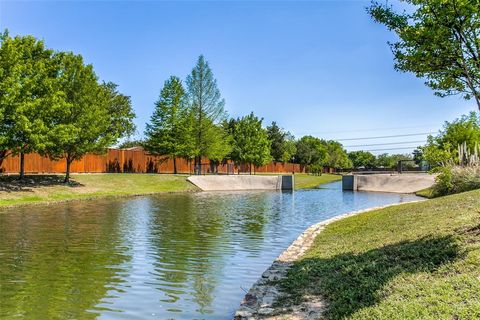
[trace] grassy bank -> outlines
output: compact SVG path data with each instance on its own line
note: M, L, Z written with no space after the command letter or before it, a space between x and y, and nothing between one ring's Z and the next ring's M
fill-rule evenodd
M464 193L426 201L387 208L362 214L332 223L317 237L313 246L301 260L297 262L282 282L284 289L291 294L282 304L298 304L307 296L324 297L328 303L326 319L480 319L480 190Z
M65 201L79 199L85 199L101 197L138 195L168 192L194 191L199 189L186 180L187 175L151 174L73 174L71 179L72 183L68 185L63 184L63 175L28 175L23 183L18 182L16 176L0 176L0 206L10 206L37 203L44 203ZM295 177L295 187L299 189L312 188L321 184L338 180L340 176L326 174L321 176L312 176L298 173Z
M0 178L0 206L7 206L34 203L64 201L78 199L84 199L98 197L123 196L169 192L189 191L198 190L197 188L186 180L186 176L176 175L140 174L95 174L79 175L73 174L71 185L63 185L63 176L45 176L41 175L35 176L27 176L24 183L18 183L13 176L5 176Z
M336 181L341 180L341 175L327 174L323 174L320 176L311 175L307 174L295 174L295 188L298 189L309 189L317 187L322 184L328 183Z

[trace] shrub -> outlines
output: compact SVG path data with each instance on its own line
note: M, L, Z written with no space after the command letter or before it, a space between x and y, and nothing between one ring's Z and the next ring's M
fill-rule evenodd
M313 164L308 166L308 171L310 174L317 175L322 175L323 171L323 166L317 164Z
M434 195L437 196L452 194L476 189L480 189L480 166L450 166L448 167L442 167L439 174L436 178L436 182L433 188Z
M447 164L443 166L435 168L433 171L439 173L435 180L435 184L433 188L433 196L439 196L457 193L476 189L480 189L480 162L478 154L478 148L476 144L473 153L470 152L465 142L458 147L458 158L456 163L452 160L445 161Z

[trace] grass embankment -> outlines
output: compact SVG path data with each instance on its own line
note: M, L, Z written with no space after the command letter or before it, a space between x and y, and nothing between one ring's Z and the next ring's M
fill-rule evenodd
M38 175L27 176L24 182L20 183L14 179L18 177L8 176L0 177L0 206L8 206L34 203L67 201L77 199L85 199L102 197L138 195L166 192L193 191L198 189L186 180L186 176L178 175L136 174L111 174L74 174L71 178L72 183L68 185L63 184L63 176L54 176Z
M295 174L294 180L295 184L295 189L309 189L318 187L319 185L341 180L342 176L341 175L327 174L318 175L300 174Z
M430 200L386 208L358 215L332 223L317 237L313 246L301 260L295 263L282 283L285 290L292 295L282 303L299 303L306 295L324 297L328 304L326 319L480 319L480 190Z
M186 181L187 175L153 174L120 174L111 173L107 174L73 174L69 185L63 184L63 175L30 175L22 182L17 181L18 176L0 176L0 206L10 206L39 203L48 203L104 197L141 195L168 192L194 191L199 189L192 184ZM312 188L324 183L332 182L341 178L340 176L326 174L321 176L312 176L298 173L295 177L295 187L299 189Z

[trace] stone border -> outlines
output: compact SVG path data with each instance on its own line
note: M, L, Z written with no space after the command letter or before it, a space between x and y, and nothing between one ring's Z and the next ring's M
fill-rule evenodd
M375 207L351 212L328 219L315 224L306 229L272 264L262 275L260 279L255 282L242 301L234 316L234 320L244 320L267 319L273 320L288 319L318 319L322 314L326 307L326 302L318 298L313 298L299 306L292 309L278 308L274 307L274 302L283 294L277 285L277 281L285 277L288 270L293 264L297 260L302 257L305 253L312 245L315 239L322 230L329 224L342 219L363 213L390 207L411 203L420 202L426 200L414 200L411 201ZM276 314L282 314L277 317Z

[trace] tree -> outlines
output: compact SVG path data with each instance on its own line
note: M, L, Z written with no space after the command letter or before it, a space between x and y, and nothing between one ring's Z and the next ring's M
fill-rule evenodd
M48 130L45 121L58 105L59 93L54 90L54 86L56 75L55 65L52 58L53 51L46 49L44 43L31 36L17 36L13 38L9 36L7 31L0 36L0 147L0 158L4 158L10 155L20 155L20 179L23 179L25 171L24 166L24 154L44 149Z
M82 56L69 53L58 53L55 58L60 69L58 78L57 89L63 93L63 107L50 116L48 143L44 153L54 160L65 158L66 162L66 170L65 183L69 183L71 163L76 160L80 160L87 152L103 153L107 147L116 143L118 139L133 132L135 128L132 121L135 116L132 111L130 98L119 93L115 84L107 83L100 85L91 65L84 65Z
M480 117L474 112L472 112L468 115L464 115L450 122L445 122L442 130L435 136L429 136L427 140L427 144L419 149L423 154L423 158L432 166L444 165L446 161L458 159L458 153L457 149L459 145L465 143L469 150L474 150L475 146L480 145Z
M389 169L393 169L397 168L398 162L401 161L410 160L414 160L411 154L392 154L384 153L377 156L375 164L376 167L381 167ZM413 166L413 163L405 163L404 166L411 167Z
M480 45L479 41L480 27L480 13L478 0L404 0L415 7L412 13L405 12L397 13L390 5L373 2L368 11L375 21L385 25L389 30L393 30L400 40L390 45L394 54L396 70L404 72L412 72L418 77L426 79L426 85L435 90L435 94L442 97L459 94L467 100L474 98L480 110Z
M226 115L224 108L225 101L221 97L220 91L217 86L217 82L208 63L205 59L203 55L201 55L191 73L187 78L186 81L189 106L194 123L192 132L194 141L194 146L193 151L195 158L195 167L200 166L202 157L209 157L216 153L218 147L224 149L223 144L228 142L223 140L224 136L222 131L213 129L214 127L225 119Z
M348 156L352 162L354 168L372 168L375 166L375 162L376 160L375 155L367 151L353 151L348 153Z
M315 165L318 166L323 166L327 157L327 151L325 145L321 139L311 136L305 136L296 142L296 153L295 157L297 162L304 165L309 166Z
M324 141L325 146L327 155L324 164L326 166L334 168L352 168L352 163L349 158L346 152L341 143L331 140L329 141Z
M294 139L290 132L286 132L281 128L277 124L274 120L271 125L267 127L268 138L271 142L271 148L270 152L272 157L274 161L281 162L286 162L290 161L295 154L296 150Z
M143 147L145 141L141 140L127 140L119 144L118 147L120 149L127 149L137 147Z
M188 120L188 110L186 109L185 92L181 80L177 77L171 76L164 84L158 100L155 105L155 109L150 121L147 125L145 133L147 139L144 144L146 150L155 155L164 155L172 159L174 163L174 173L177 174L176 158L183 157L187 158L190 153L192 148L191 134L191 124Z
M248 163L257 166L261 166L266 164L271 161L270 148L270 143L267 132L262 126L263 119L256 117L253 113L236 120L233 138L233 159L241 163ZM251 173L251 166L250 168L250 175Z

